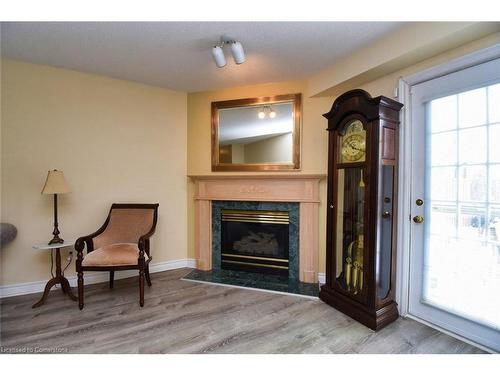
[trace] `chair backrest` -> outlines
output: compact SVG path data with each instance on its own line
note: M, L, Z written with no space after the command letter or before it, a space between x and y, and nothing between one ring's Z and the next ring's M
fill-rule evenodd
M157 219L158 204L116 204L115 202L112 206L107 219L107 224L105 230L93 239L94 249L114 243L137 243L140 237L154 229L156 225Z

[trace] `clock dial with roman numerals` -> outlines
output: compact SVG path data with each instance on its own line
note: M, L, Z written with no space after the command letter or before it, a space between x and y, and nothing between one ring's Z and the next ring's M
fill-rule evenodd
M344 134L340 138L340 163L346 163L361 162L365 161L366 145L366 132L363 128L361 121L355 120L346 126Z

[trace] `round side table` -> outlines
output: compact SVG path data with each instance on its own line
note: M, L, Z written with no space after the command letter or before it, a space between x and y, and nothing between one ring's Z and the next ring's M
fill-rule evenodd
M70 285L68 281L64 276L61 266L61 260L60 249L69 247L73 247L75 241L66 241L63 243L48 245L46 242L33 245L33 248L37 250L50 250L52 253L55 249L56 255L56 275L46 283L43 295L39 301L32 306L32 308L36 308L44 304L47 298L51 288L55 285L60 284L63 292L65 294L73 301L77 301L77 297L73 295Z

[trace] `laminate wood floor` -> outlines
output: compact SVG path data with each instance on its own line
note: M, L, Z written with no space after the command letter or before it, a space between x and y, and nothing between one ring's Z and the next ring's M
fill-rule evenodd
M1 299L0 332L0 344L4 352L9 348L31 351L44 351L56 348L59 352L82 353L482 353L478 349L410 319L400 319L378 332L374 332L319 300L180 280L191 269L180 269L152 274L153 287L146 288L145 307L139 308L137 278L116 280L114 289L110 290L106 283L86 286L86 304L83 312L59 290L52 291L45 305L34 310L30 307L39 298L38 294Z

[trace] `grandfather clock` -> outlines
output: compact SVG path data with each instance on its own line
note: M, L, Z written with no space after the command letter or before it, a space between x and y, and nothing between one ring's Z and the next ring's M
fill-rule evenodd
M373 98L364 90L353 90L345 93L336 99L330 111L324 115L328 120L329 143L326 282L321 288L320 299L375 331L398 318L397 304L394 300L395 286L397 188L398 142L399 113L402 104L383 96Z

